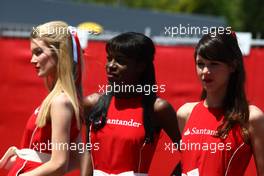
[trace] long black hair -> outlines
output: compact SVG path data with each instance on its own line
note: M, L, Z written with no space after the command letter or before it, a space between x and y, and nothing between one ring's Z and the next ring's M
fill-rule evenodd
M237 38L235 33L227 30L222 33L216 31L216 35L208 34L204 35L198 43L195 49L195 61L198 54L205 59L209 60L213 60L222 62L234 68L234 72L231 73L229 80L226 94L223 101L224 116L224 120L222 124L217 128L218 132L217 136L221 138L225 138L230 130L235 124L239 124L241 127L243 136L245 141L248 141L248 131L246 125L248 121L249 117L249 113L248 102L246 97L244 83L245 85L245 71L243 61L243 57L240 49L238 43ZM201 99L203 100L206 98L207 94L206 90L202 89Z
M155 52L155 47L153 41L148 37L142 34L133 32L126 32L128 33L123 33L113 38L107 42L106 47L106 51L109 55L112 54L116 55L120 54L130 59L135 59L135 61L145 63L146 67L141 76L139 81L140 81L141 86L147 85L151 87L156 84L154 64L153 64ZM87 120L86 121L87 125L93 124L93 128L96 130L103 128L106 123L107 119L107 114L108 108L110 104L112 96L114 96L113 92L111 92L101 96L98 102L92 110ZM145 138L146 142L153 142L154 131L154 127L152 119L154 112L154 104L157 96L155 92L151 91L150 90L150 94L147 95L143 93L142 103L143 109L143 118L145 133Z

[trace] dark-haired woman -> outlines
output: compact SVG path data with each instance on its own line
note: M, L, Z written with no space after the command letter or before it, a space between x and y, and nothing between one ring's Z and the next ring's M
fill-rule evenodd
M249 105L246 97L244 88L245 76L242 54L239 48L236 36L234 32L224 31L224 33L219 33L215 36L209 34L202 37L195 49L195 55L196 71L203 88L200 102L190 103L186 103L178 110L177 115L182 136L181 150L182 152L182 167L183 175L222 176L243 176L253 152L259 176L264 174L264 120L263 113L260 109L253 105Z
M173 142L179 142L180 138L177 121L176 114L171 105L166 101L157 97L156 93L160 87L156 85L154 66L153 63L155 51L154 45L151 39L140 33L129 32L118 35L106 43L107 60L106 69L108 80L108 90L104 95L94 94L87 97L85 101L86 111L89 115L87 121L87 125L90 130L89 136L91 144L98 144L98 150L92 149L91 153L93 164L93 172L94 176L99 175L122 174L123 175L146 175L157 143L157 138L161 129L164 129Z

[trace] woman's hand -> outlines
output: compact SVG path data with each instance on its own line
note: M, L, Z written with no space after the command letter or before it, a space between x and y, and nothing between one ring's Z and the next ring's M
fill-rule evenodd
M11 168L11 167L13 164L16 158L15 154L16 156L15 150L18 149L14 146L10 147L9 148L1 159L0 162L0 169L5 168L3 169L7 169Z

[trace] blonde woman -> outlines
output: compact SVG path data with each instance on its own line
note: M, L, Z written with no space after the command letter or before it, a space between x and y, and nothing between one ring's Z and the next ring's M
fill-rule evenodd
M40 106L37 108L29 119L23 136L21 148L11 147L7 152L5 156L1 159L0 166L3 167L10 165L9 158L14 155L11 160L16 158L8 175L11 176L17 175L22 176L42 176L46 175L59 176L63 175L69 168L72 158L71 145L75 144L79 135L81 126L81 120L80 116L81 112L81 101L82 97L81 86L81 54L80 45L76 33L72 32L66 23L61 21L52 21L38 26L31 31L31 48L32 54L31 63L35 68L38 76L45 80L49 93Z

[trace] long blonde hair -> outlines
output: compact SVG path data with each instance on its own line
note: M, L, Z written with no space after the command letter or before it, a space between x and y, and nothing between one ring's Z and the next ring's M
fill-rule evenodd
M50 109L53 98L60 94L63 91L69 99L72 104L77 122L78 129L82 128L81 127L81 112L82 98L81 81L78 83L75 82L76 76L77 65L73 60L73 54L72 37L70 32L68 28L68 24L62 21L53 21L40 25L33 29L31 33L31 39L37 39L42 41L54 52L53 57L57 58L56 74L56 78L47 77L46 80L47 85L50 90L49 94L43 101L41 106L41 110L38 115L36 122L37 126L41 127L45 126L48 120L50 120ZM81 61L81 59L78 60Z

